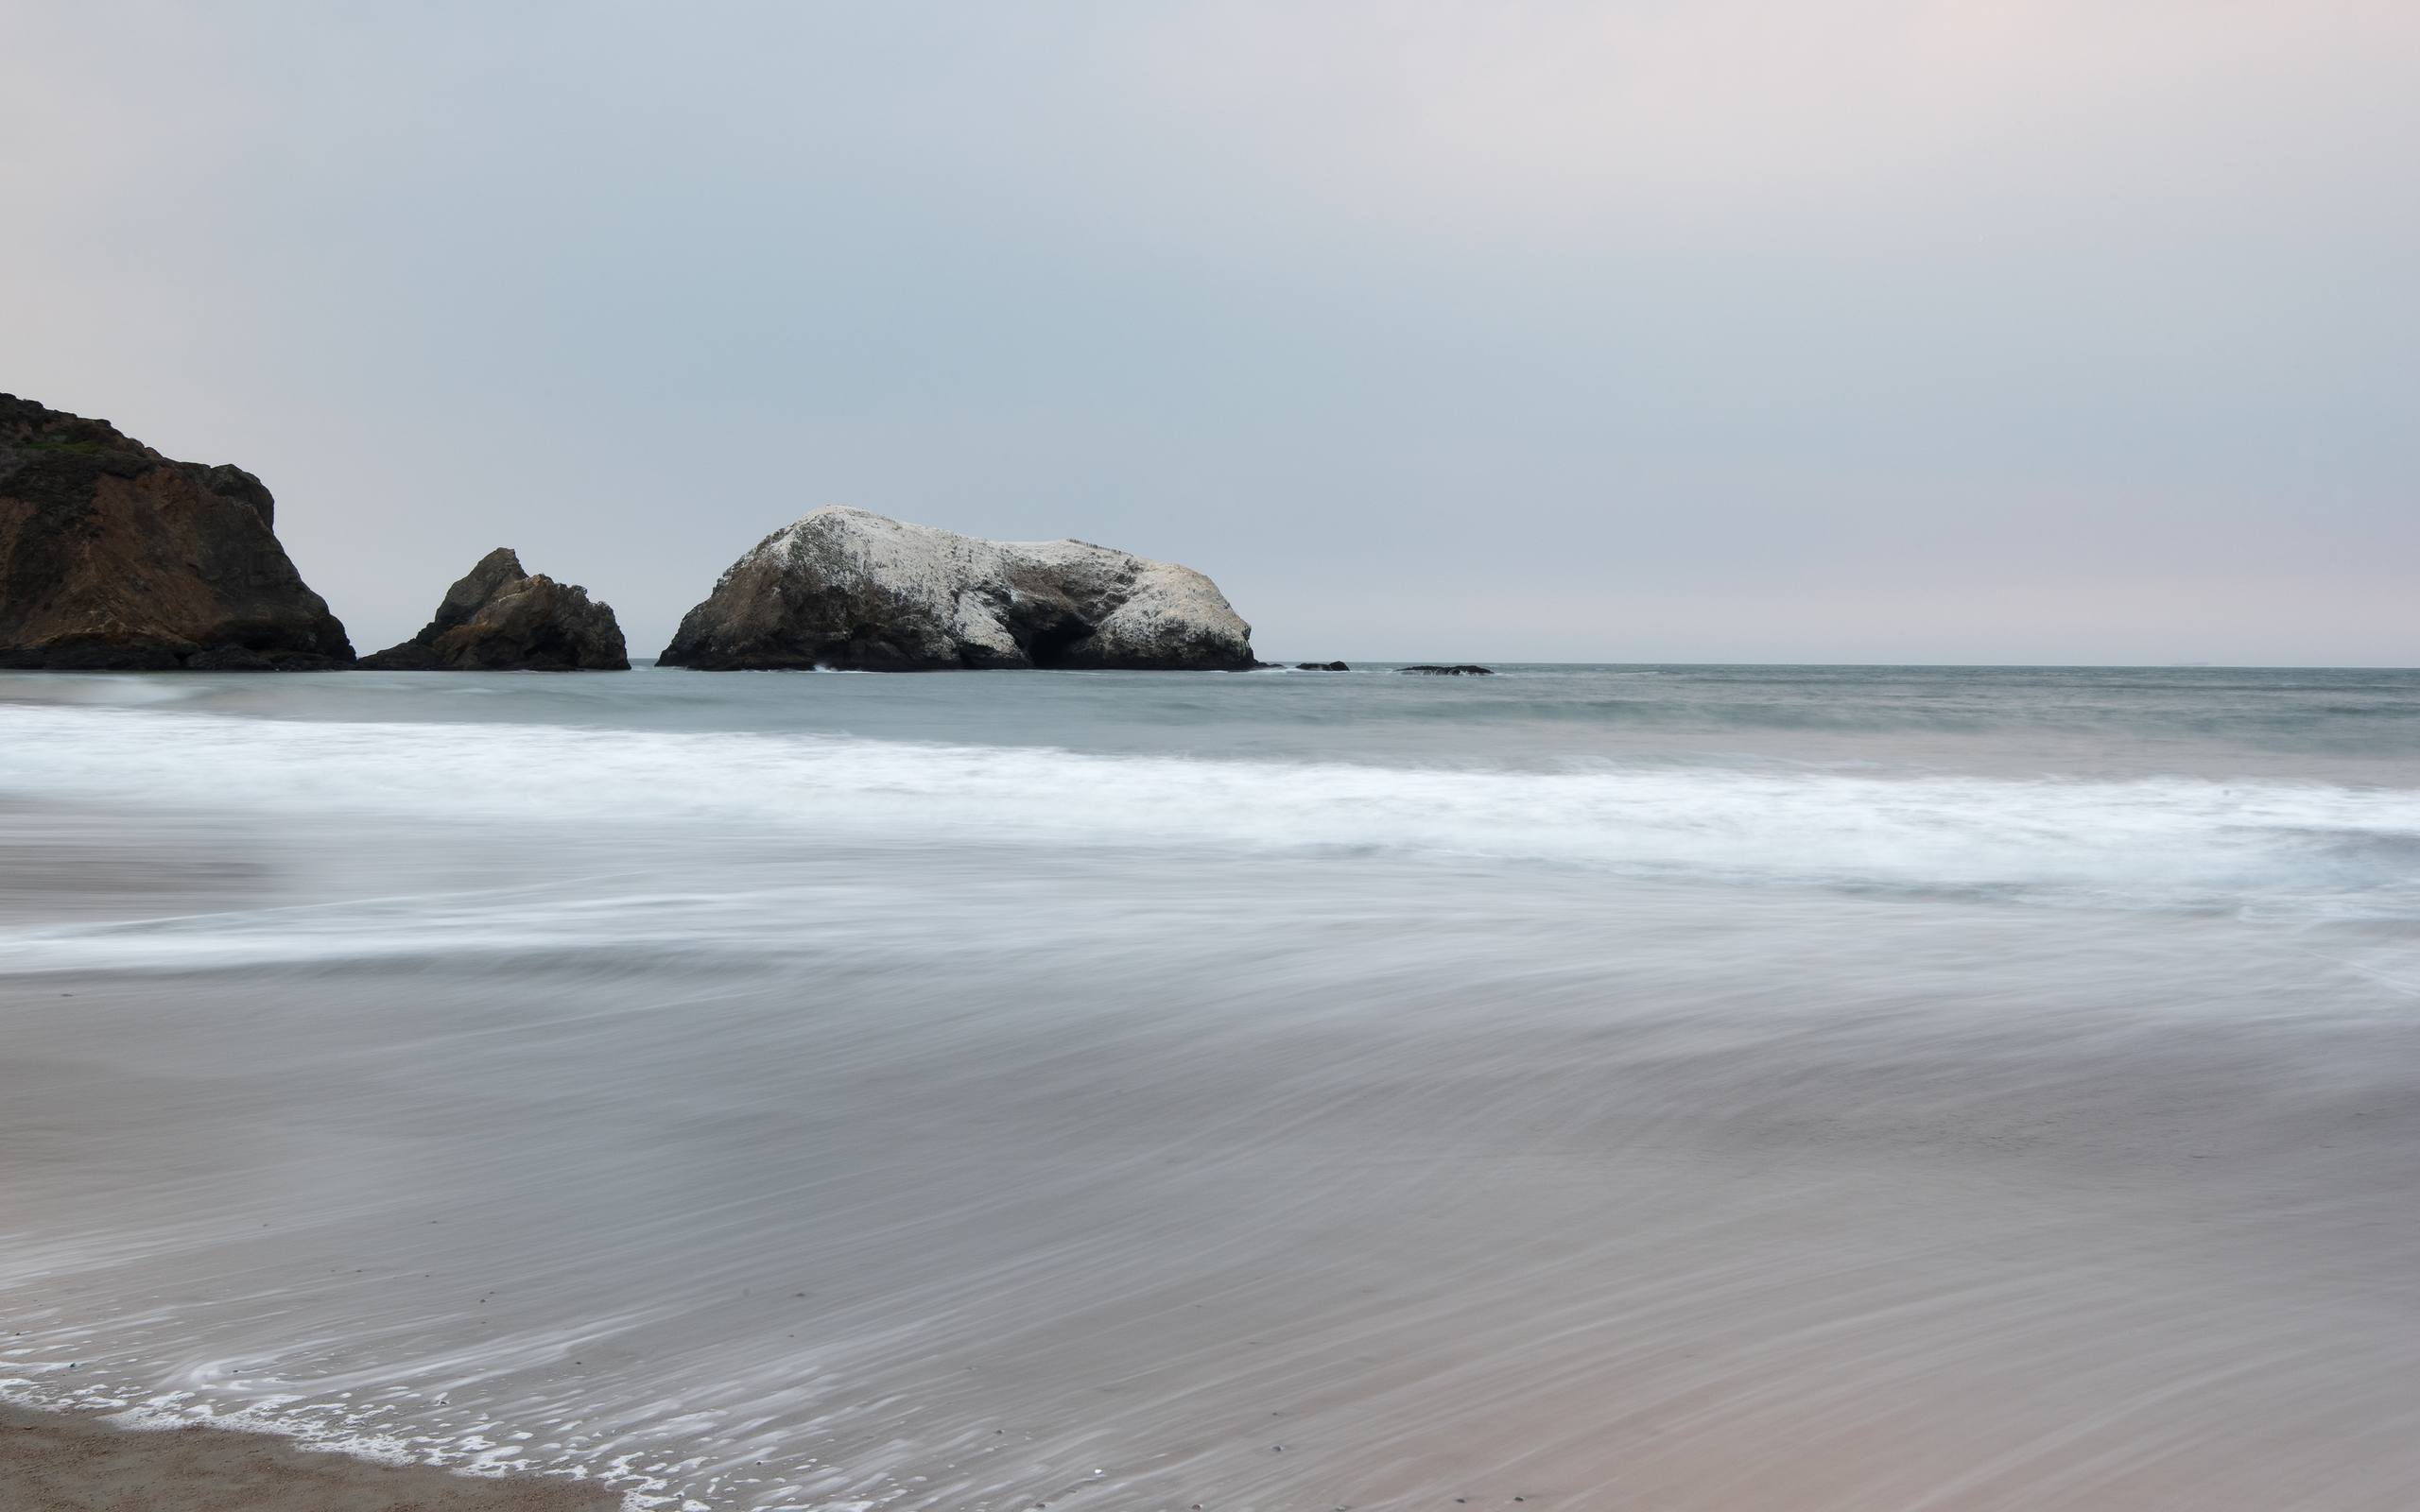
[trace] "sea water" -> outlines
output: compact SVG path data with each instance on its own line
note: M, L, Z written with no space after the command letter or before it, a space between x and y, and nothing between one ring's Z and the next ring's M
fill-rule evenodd
M0 676L0 1391L291 1431L365 1452L603 1477L643 1503L710 1508L1542 1506L1690 1508L2410 1507L2420 1491L2420 673L2379 671L1505 666L1495 678L1428 678L1374 666L1341 674Z

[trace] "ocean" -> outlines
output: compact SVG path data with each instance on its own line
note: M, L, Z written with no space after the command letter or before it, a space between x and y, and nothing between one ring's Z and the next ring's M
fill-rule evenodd
M1409 677L1376 664L1343 673L0 676L0 1395L261 1427L385 1457L579 1474L684 1512L1497 1506L1855 1512L2420 1506L2420 671L1503 665L1495 678Z

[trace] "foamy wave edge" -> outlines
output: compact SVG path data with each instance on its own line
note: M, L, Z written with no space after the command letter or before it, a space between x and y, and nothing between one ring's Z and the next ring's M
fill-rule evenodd
M542 726L308 723L117 710L19 707L8 714L14 738L0 746L0 792L26 799L315 817L344 815L427 823L576 825L590 835L654 828L882 842L1172 848L1580 867L1633 877L2030 895L2117 905L2316 908L2352 917L2420 918L2420 791L2180 778L2097 781L1611 766L1542 772L1099 754L1044 747L922 745L830 735L599 730Z

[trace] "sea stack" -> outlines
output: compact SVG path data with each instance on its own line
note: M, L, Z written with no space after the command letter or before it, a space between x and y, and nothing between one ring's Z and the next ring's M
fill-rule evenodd
M702 669L817 668L884 671L1042 668L1148 670L1247 670L1255 666L1249 628L1210 578L1191 569L1080 541L996 542L900 522L856 508L828 507L814 511L764 540L725 572L709 597L687 613L658 664Z
M592 601L583 588L525 572L515 551L500 546L448 589L430 623L408 641L364 658L358 664L372 670L446 671L530 671L629 670L624 639L610 605Z
M274 535L272 495L257 477L236 466L174 461L100 421L60 412L12 395L0 394L0 667L66 670L317 670L351 664L354 656L342 626L302 580Z

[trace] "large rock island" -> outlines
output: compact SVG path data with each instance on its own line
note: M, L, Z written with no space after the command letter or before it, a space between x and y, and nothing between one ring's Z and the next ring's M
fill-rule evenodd
M1249 627L1209 578L1191 569L1080 541L995 542L900 522L856 508L821 508L768 537L725 572L710 596L686 614L659 664L703 669L814 668L891 671L1014 668L1241 670L1255 666Z
M351 664L354 655L341 625L302 579L273 533L273 498L258 478L237 467L174 461L99 421L56 411L28 400L0 393L0 667L128 670L309 670Z
M494 671L629 670L624 639L610 606L591 600L583 588L526 572L514 551L497 547L448 589L431 622L411 639L365 658L357 664L371 670Z

